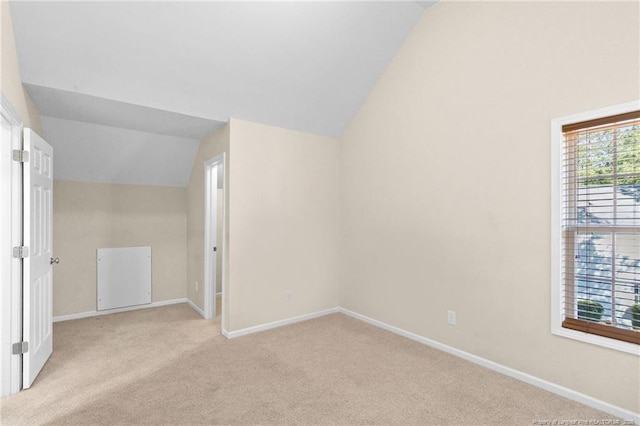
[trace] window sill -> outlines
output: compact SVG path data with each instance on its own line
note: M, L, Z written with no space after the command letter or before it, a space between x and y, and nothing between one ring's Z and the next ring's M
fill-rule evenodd
M564 328L566 328L606 337L625 342L631 343L636 345L640 345L640 332L634 330L614 327L603 323L593 322L571 318L566 318L562 324Z
M600 336L588 333L565 328L559 325L552 328L552 334L563 337L572 339L623 352L635 355L640 357L640 345L635 344Z

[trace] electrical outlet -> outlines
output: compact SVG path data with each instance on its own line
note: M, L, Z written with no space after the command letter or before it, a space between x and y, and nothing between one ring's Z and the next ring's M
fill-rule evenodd
M197 293L199 290L199 283L196 279L195 284L195 289Z
M289 301L292 299L292 291L287 291L285 292L286 298L286 300Z
M448 324L452 325L456 325L456 312L454 311L447 311L447 320Z

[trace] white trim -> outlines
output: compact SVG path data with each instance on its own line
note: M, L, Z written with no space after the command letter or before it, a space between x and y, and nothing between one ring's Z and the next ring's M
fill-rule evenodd
M209 319L213 318L215 313L215 306L213 294L218 295L215 291L215 271L211 271L210 258L211 254L210 249L212 242L210 241L212 225L215 229L216 224L211 224L211 211L209 210L211 205L211 195L212 191L210 187L211 180L210 177L213 166L222 167L223 183L222 210L222 264L215 266L221 268L222 292L224 294L227 287L227 280L226 261L228 249L226 207L228 188L226 153L222 152L204 162L204 188L205 194L204 231L204 281L203 285L204 291L204 318ZM226 326L226 306L225 299L223 296L221 307L221 329L224 330Z
M292 324L340 312L342 308L336 307L328 309L298 316L251 327L229 332L223 329L222 335L229 339L230 339L251 334Z
M551 334L580 341L640 356L640 345L634 344L579 331L562 328L562 315L561 311L562 289L562 226L561 222L562 212L562 161L561 154L563 146L563 140L562 125L570 124L633 111L640 109L640 100L630 102L554 119L551 122L551 260Z
M114 309L103 311L91 311L73 314L63 315L53 317L53 322L59 322L107 315L124 312L158 307L175 304L184 303L189 303L190 301L186 298L181 298L177 299L174 299L162 301L154 302L150 304L133 306Z
M577 113L552 120L552 122L560 122L562 125L567 124L571 124L600 118L634 111L640 109L640 100L634 100L626 103L618 104L597 109L585 112Z
M218 155L204 162L204 198L205 202L204 207L204 241L203 252L204 270L203 275L204 279L203 286L205 319L212 319L215 315L215 310L216 306L211 297L211 287L215 285L216 271L217 264L216 259L216 255L212 248L215 244L214 237L210 234L216 230L216 225L214 220L217 210L217 196L213 196L212 192L217 192L217 166L219 162ZM215 176L215 180L216 188L212 188L213 184L212 180ZM216 204L215 209L212 205L212 202Z
M552 334L604 347L638 356L640 356L640 346L630 343L593 334L565 328L561 327L561 321L557 324L552 324Z
M205 312L201 309L191 300L187 298L186 301L187 304L195 311L204 318L205 318Z
M4 116L14 125L18 126L22 126L23 122L20 116L17 112L13 107L8 99L2 91L0 94L0 107Z
M3 201L0 211L0 231L2 246L0 261L0 286L0 349L2 353L0 357L0 396L6 396L17 393L22 389L22 356L11 355L11 345L22 340L22 261L12 257L12 247L22 245L23 234L22 217L22 165L12 160L12 151L22 149L22 120L2 91L0 98L0 113L10 126L11 140L7 141L3 140L1 146L3 163L1 167L0 194Z
M338 308L339 312L372 325L426 345L466 360L489 369L540 388L550 392L613 415L625 420L631 420L640 425L640 413L636 413L581 393L500 364L438 342L388 324L343 308Z

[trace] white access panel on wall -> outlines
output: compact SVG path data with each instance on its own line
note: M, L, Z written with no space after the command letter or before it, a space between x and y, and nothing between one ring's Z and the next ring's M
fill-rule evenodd
M97 250L97 310L99 311L151 303L151 247L128 247L126 248L105 248Z

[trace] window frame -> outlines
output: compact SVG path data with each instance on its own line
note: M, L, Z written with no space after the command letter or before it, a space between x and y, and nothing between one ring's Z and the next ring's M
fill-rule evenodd
M563 318L563 304L562 249L563 238L562 221L562 203L563 189L562 174L563 170L562 155L564 147L564 139L563 126L574 124L627 113L640 110L640 100L630 102L558 118L551 120L551 224L551 334L572 339L616 350L640 356L640 345L569 328L562 327Z

